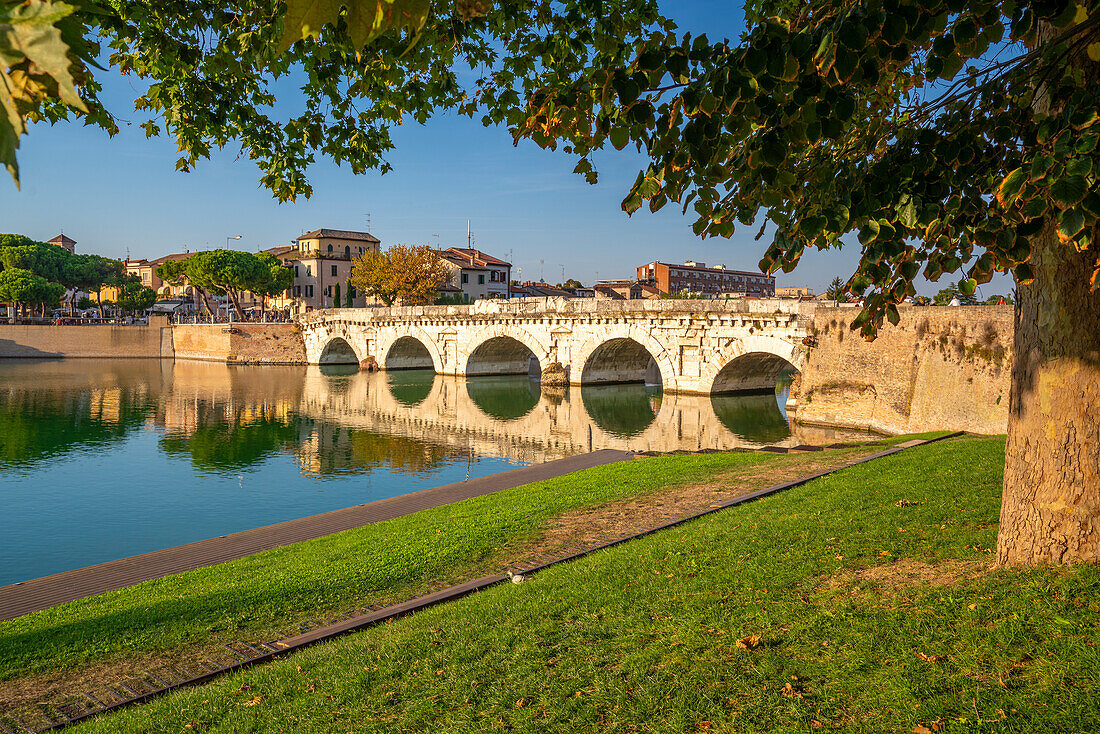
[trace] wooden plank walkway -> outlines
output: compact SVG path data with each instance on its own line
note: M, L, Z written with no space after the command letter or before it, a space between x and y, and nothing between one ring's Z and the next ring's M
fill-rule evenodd
M613 450L601 450L395 497L116 560L0 587L0 622L74 600L133 585L138 583L240 558L266 550L315 538L543 480L580 470L631 459L632 453Z

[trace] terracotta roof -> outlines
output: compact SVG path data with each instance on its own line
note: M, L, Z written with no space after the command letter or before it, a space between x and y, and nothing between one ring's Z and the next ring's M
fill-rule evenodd
M447 250L437 252L439 256L445 260L465 270L480 271L486 271L487 268L476 265L470 262L470 260Z
M193 253L177 253L175 254L170 254L154 260L150 260L145 263L148 265L155 266L170 260L180 260L188 258Z
M364 241L376 243L380 243L379 239L366 232L351 231L330 229L321 228L304 234L295 240L329 238Z
M75 245L76 241L68 237L63 234L60 234L47 241L48 244L69 245Z
M298 251L297 247L287 245L289 246L276 246L263 251L278 257L279 257L293 251Z
M443 252L453 253L472 264L481 265L491 265L505 267L511 267L510 263L499 259L473 248L462 248L452 247Z

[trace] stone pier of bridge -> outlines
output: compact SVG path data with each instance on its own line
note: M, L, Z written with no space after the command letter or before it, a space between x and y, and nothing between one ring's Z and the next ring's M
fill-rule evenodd
M588 299L519 299L507 301L486 300L470 305L322 310L303 315L299 320L309 364L372 363L383 369L432 368L438 374L462 376L536 373L554 363L562 365L571 385L641 381L661 384L666 392L703 394L769 392L783 371L803 369L815 304L773 300L689 300L619 301Z

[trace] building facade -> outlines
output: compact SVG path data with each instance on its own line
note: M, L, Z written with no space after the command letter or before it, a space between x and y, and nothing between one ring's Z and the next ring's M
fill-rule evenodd
M471 300L477 300L487 298L508 298L510 294L511 263L504 261L473 248L458 248L453 247L439 251L440 258L451 272L450 280L440 289L444 293L461 293Z
M814 298L815 294L812 288L805 286L790 286L788 287L779 287L775 289L775 296L781 298Z
M688 261L681 265L655 261L636 268L637 281L654 287L662 294L686 291L714 296L722 294L738 294L762 298L775 296L775 278L760 272L733 270L722 265L708 268L704 262Z
M293 245L266 249L294 273L293 284L282 297L268 300L273 308L284 309L296 314L318 309L340 307L365 307L369 301L350 284L351 271L356 259L367 252L379 252L380 240L367 232L326 229L322 228L307 233L296 239Z

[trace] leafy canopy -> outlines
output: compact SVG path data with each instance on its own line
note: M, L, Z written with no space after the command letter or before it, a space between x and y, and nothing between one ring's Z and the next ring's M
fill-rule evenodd
M1031 239L1051 225L1063 246L1093 253L1092 286L1100 286L1100 260L1092 236L1100 209L1100 195L1095 190L1100 137L1096 65L1100 55L1098 3L1057 0L1030 2L871 0L813 0L808 3L764 3L739 43L675 34L637 44L630 63L584 75L548 72L543 90L532 96L531 115L514 133L547 146L566 139L581 156L577 171L586 175L592 170L589 154L609 142L618 149L632 143L651 160L622 204L631 213L647 202L654 212L671 201L695 213L697 235L730 237L738 226L762 224L774 234L760 266L767 271L792 270L807 247L838 248L844 235L855 235L862 253L858 269L844 286L850 294L867 297L867 307L852 324L870 339L884 318L898 322L897 303L913 293L919 271L934 281L944 273L965 270L964 293L970 294L997 271L1012 272L1019 283L1031 282Z
M0 157L18 181L15 150L29 120L55 121L75 116L115 133L117 125L98 99L99 87L91 74L98 59L149 84L134 103L146 135L171 135L180 152L176 167L186 172L215 148L235 143L261 168L262 182L281 202L312 194L306 171L319 153L360 173L373 168L389 170L384 154L392 147L389 129L406 121L425 122L438 109L457 109L468 116L481 115L486 123L519 124L526 117L526 94L539 87L547 66L574 73L626 61L630 41L644 39L661 20L654 0L311 0L216 2L212 0L85 0L76 6L49 0L0 0L0 83L0 101L9 115L0 117ZM288 100L281 87L277 106L275 85L293 83L300 83L298 100ZM15 96L8 92L29 79L33 86ZM23 39L30 33L37 39L33 57Z
M436 252L428 246L411 246L395 245L384 251L368 251L357 258L351 271L350 284L364 294L376 297L387 305L431 305L437 300L439 286L450 278L451 272Z

